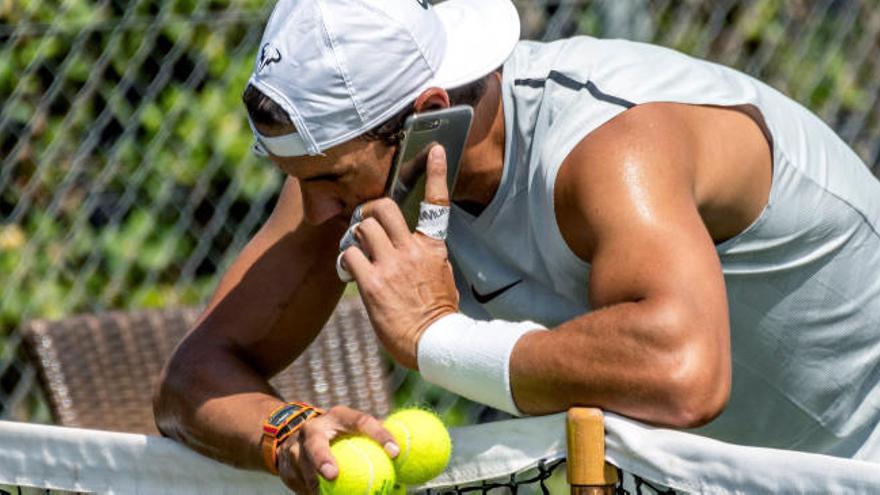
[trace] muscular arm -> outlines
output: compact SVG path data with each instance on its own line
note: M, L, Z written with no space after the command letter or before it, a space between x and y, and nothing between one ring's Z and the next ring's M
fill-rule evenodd
M700 216L695 198L696 162L705 158L693 130L661 109L636 107L591 134L572 151L559 172L555 194L557 217L563 235L576 254L590 263L589 298L594 311L565 323L549 332L531 332L518 341L509 365L516 404L524 413L539 414L560 411L575 405L596 406L648 422L677 427L690 427L706 423L722 411L730 391L729 327L726 296L720 264L712 240Z
M315 228L303 222L299 187L289 178L271 217L245 248L223 278L208 308L191 331L177 347L163 373L154 403L157 425L164 434L181 441L200 452L234 465L251 468L262 467L259 445L262 422L281 402L266 380L282 369L308 346L330 315L343 289L335 273L334 263L338 241L347 226L337 221Z

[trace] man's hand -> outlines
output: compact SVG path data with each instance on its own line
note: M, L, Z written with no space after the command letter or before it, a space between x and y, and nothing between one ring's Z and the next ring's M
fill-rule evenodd
M356 229L355 236L366 253L356 248L348 248L343 255L343 261L356 280L377 335L393 358L406 367L417 369L417 346L420 336L431 323L447 314L457 312L459 299L444 241L431 238L419 232L411 233L397 205L391 199L383 198L365 204L363 210L364 219ZM449 206L449 194L446 183L446 156L442 146L433 146L428 158L425 201L437 205Z
M338 437L348 435L366 435L384 447L386 451L392 458L398 455L399 449L391 433L387 431L379 420L363 412L342 406L332 407L326 414L306 422L300 430L286 439L278 448L278 462L279 474L283 482L299 495L318 494L318 473L328 480L335 479L339 473L339 468L330 450L330 442Z

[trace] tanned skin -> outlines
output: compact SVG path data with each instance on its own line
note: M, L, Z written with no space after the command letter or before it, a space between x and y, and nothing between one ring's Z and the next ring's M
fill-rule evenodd
M554 188L557 218L563 237L574 253L591 264L589 303L595 309L548 332L531 332L518 341L511 359L511 379L516 405L527 414L559 412L578 405L596 406L661 426L690 427L704 424L722 412L730 390L730 348L726 293L715 245L739 233L760 215L768 200L772 166L770 147L753 110L659 103L630 108L583 139L563 162ZM301 353L326 321L342 290L333 267L338 242L356 205L380 196L394 150L380 143L355 140L328 151L327 157L271 158L289 177L273 215L226 274L206 314L179 346L165 371L156 401L157 422L164 433L226 463L253 468L263 467L259 447L261 421L281 402L265 381ZM369 201L357 236L368 255L352 247L342 257L358 283L376 333L394 359L415 369L418 339L431 322L458 309L458 299L444 243L408 231L397 207L389 200ZM289 439L279 448L281 478L300 493L315 493L317 468L334 478L338 470L329 451L329 440L345 432L363 432L395 454L394 442L376 418L345 408L334 408ZM475 109L475 121L463 158L455 200L488 205L500 183L504 157L504 121L500 95L500 74L493 74L486 94ZM438 146L429 157L428 199L439 204L449 200L445 185L445 155ZM450 106L447 92L432 87L414 103L417 111Z
M515 348L510 369L517 406L532 414L555 412L571 406L570 397L590 398L581 404L598 406L652 423L688 427L707 423L723 409L729 394L731 372L727 302L721 269L714 245L745 229L761 212L769 193L770 161L768 144L753 120L736 110L667 104L648 104L632 109L604 125L579 144L566 159L557 177L555 199L558 224L567 243L579 257L591 263L589 301L596 310L559 326L555 331L526 334ZM644 401L653 404L646 411ZM567 345L567 353L557 352Z

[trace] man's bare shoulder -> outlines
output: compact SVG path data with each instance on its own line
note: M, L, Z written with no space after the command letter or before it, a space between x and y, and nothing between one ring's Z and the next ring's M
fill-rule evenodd
M583 259L590 259L598 236L627 215L638 214L649 221L655 209L664 206L657 203L658 194L667 195L671 192L689 194L693 185L696 143L680 114L666 104L647 104L634 107L606 123L588 135L572 150L564 161L557 176L554 197L557 219L568 244Z
M583 138L569 154L563 164L574 163L591 163L590 167L570 167L577 177L599 179L604 175L617 171L624 167L638 164L645 165L675 162L681 167L692 165L698 149L698 140L684 110L685 105L670 103L649 103L636 106L619 114Z
M637 106L617 116L584 138L566 158L557 178L555 198L561 223L566 220L588 225L615 220L611 215L621 203L637 201L646 213L651 213L643 199L655 193L655 197L677 196L694 204L714 240L719 241L736 234L758 215L766 203L770 185L771 165L769 146L760 128L752 118L738 109L670 103L650 103ZM593 242L585 237L579 243L588 246ZM582 218L572 218L579 211Z

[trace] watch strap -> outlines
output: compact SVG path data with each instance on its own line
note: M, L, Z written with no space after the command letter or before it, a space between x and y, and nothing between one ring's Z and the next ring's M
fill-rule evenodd
M261 441L261 449L264 462L269 471L274 474L278 474L277 459L277 449L279 444L301 428L308 420L323 414L323 411L311 405L300 402L290 402L281 405L272 412L262 426L263 434Z

